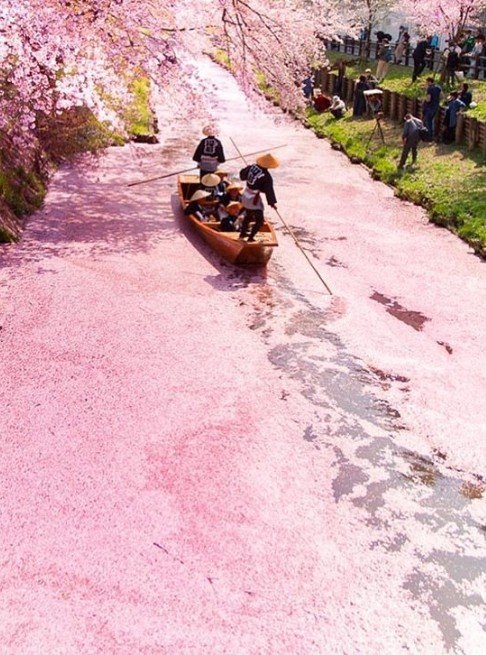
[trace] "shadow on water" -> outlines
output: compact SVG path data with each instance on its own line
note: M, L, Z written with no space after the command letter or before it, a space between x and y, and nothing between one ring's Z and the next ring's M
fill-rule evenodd
M184 235L191 244L214 268L218 272L213 275L206 275L205 280L215 289L219 291L233 291L255 285L265 284L267 279L267 271L266 267L243 267L234 265L226 261L216 253L212 249L186 219L180 205L178 195L173 193L171 200L171 206L177 229L184 234Z
M480 475L461 471L448 466L446 454L437 450L424 455L401 446L410 427L404 423L399 411L384 396L390 388L400 393L406 401L410 380L401 373L368 367L359 359L348 352L343 342L331 329L332 323L346 312L346 305L342 299L333 297L326 309L314 307L295 287L278 265L278 289L289 293L282 294L269 289L254 296L250 328L258 330L268 346L268 357L284 378L290 378L299 384L301 395L312 405L312 418L303 425L302 440L314 449L331 449L335 456L335 474L332 487L336 502L347 502L365 512L365 523L376 530L377 538L369 547L387 552L413 551L416 563L402 579L403 590L423 603L440 628L446 648L461 653L456 617L461 608L479 606L482 601L471 589L478 586L484 570L484 527L470 514L471 503L483 497L486 485ZM427 318L418 312L410 312L380 294L379 300L397 317L419 331ZM466 543L473 546L478 556L467 554ZM286 316L283 326L278 328L277 316ZM417 535L427 535L426 543L417 542ZM428 565L433 562L435 567L434 575L429 572ZM441 540L437 546L437 535L448 535ZM395 504L395 498L404 499L403 503Z

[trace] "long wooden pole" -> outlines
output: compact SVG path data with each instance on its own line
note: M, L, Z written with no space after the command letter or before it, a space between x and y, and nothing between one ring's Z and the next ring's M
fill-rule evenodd
M319 272L314 265L301 245L298 239L294 233L279 213L277 208L273 207L277 215L284 226L293 239L299 249L305 257L312 268L326 289L328 293L332 296L332 292ZM231 137L230 139L236 150L239 154L244 163L247 164L244 156L240 152L237 146Z
M189 172L198 168L197 166L193 166L193 167L173 172L163 175L151 178L136 182L129 183L127 186L129 187L147 183L187 172ZM257 154L268 151L268 149L264 149L249 153L245 156L249 156ZM269 148L273 150L281 148L286 147L287 144L283 144ZM233 157L225 161L233 161L240 158L240 157L244 159L240 153L237 157ZM232 139L230 140L234 143Z

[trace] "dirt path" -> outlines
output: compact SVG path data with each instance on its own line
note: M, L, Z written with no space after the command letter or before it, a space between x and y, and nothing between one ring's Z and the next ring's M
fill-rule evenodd
M22 243L2 249L0 280L2 534L4 538L0 614L1 654L184 654L394 655L398 653L475 655L484 650L484 418L485 268L460 241L428 224L420 209L397 201L389 190L293 122L273 123L270 116L252 112L229 76L209 62L200 62L200 72L213 80L212 110L231 158L230 135L245 152L284 143L275 177L280 213L296 232L334 293L331 298L282 227L279 246L265 274L235 270L214 256L186 229L174 195L174 179L129 188L126 183L188 166L207 114L174 123L161 107L161 146L131 146L109 150L97 163L90 160L56 174L44 209L31 220Z

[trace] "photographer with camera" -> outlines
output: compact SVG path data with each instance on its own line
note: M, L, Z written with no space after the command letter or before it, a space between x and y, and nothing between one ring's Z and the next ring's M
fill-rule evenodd
M402 170L404 167L410 151L412 152L412 164L415 164L417 159L417 149L420 138L420 133L424 126L423 122L418 118L409 113L404 116L405 123L402 135L402 144L403 144L401 156L398 166L398 170Z

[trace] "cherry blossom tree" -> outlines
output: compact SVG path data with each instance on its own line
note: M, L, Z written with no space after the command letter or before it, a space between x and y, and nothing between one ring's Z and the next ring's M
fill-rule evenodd
M88 107L102 120L122 128L119 109L127 103L130 80L136 75L148 77L169 101L181 92L181 78L190 74L187 53L196 52L209 45L222 47L228 52L237 78L248 91L256 86L260 75L278 91L283 106L294 106L302 100L300 81L308 74L310 66L323 58L322 38L346 31L346 22L328 0L143 0L0 0L0 132L9 135L20 153L35 146L36 128L39 115L53 115L74 107Z
M444 35L451 39L457 39L466 27L476 24L479 26L484 23L484 17L486 10L486 0L426 0L403 0L400 7L421 30L428 33L435 33Z

